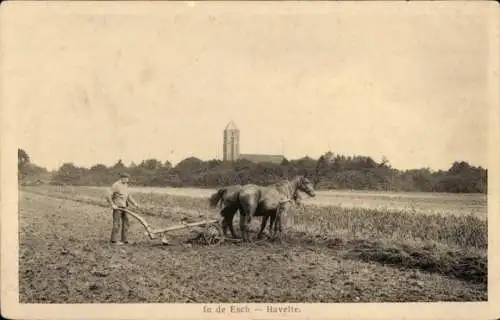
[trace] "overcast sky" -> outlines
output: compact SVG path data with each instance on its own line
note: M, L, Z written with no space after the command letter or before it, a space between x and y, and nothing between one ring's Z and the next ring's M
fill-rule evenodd
M27 151L35 163L53 169L65 162L88 166L98 163L111 165L121 158L126 164L153 157L175 163L190 155L205 159L222 158L222 129L232 119L240 129L241 153L282 153L289 158L316 157L330 149L334 153L368 155L379 161L384 154L394 167L402 169L424 167L447 169L456 159L487 167L488 117L493 86L488 76L491 53L492 16L484 3L464 4L383 2L295 4L291 3L173 3L113 4L108 2L92 4L52 2L37 5L14 1L4 6L1 26L5 93L2 104L19 110L19 146Z

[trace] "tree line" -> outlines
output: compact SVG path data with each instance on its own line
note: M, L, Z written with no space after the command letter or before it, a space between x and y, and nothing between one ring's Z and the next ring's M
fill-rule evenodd
M454 161L448 170L433 171L428 168L405 170L399 170L392 167L387 159L378 162L368 156L353 156L335 155L329 151L316 160L308 157L292 160L283 160L281 164L265 163L255 163L245 160L231 162L214 159L206 161L193 157L188 157L174 166L168 161L162 161L155 159L147 159L138 164L132 163L126 166L120 159L112 166L97 164L89 168L78 166L70 162L65 163L57 170L52 172L31 162L28 153L22 149L18 149L18 176L21 184L83 185L90 186L108 186L116 180L120 172L127 172L131 174L134 185L160 187L191 187L214 188L227 185L252 183L266 186L285 178L290 178L299 174L305 175L314 181L317 189L343 189L366 190L437 192L466 193L487 193L487 169L473 166L464 161Z

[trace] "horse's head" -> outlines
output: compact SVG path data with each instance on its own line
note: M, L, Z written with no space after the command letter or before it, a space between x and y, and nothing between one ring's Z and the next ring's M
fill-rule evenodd
M299 179L297 186L297 189L304 192L310 196L311 197L315 197L314 185L313 184L309 179L303 176L302 175Z

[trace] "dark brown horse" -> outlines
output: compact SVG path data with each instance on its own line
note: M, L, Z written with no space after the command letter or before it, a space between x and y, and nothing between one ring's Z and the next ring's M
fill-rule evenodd
M269 186L259 186L250 184L243 186L237 194L237 202L240 212L240 228L242 235L242 239L245 243L250 241L249 234L249 227L252 217L263 216L261 228L257 237L260 238L267 223L268 218L271 217L270 231L272 230L274 237L278 231L281 237L283 216L289 203L297 199L300 190L312 197L316 196L312 182L304 176L297 176L291 180L284 180Z
M268 220L270 219L269 229L269 233L273 241L278 231L281 239L283 224L283 220L285 216L293 201L296 205L300 204L300 199L299 192L296 192L292 199L286 200L281 201L278 205L276 211L268 211L263 217L262 215L262 220L261 227L257 236L258 239L261 239ZM261 215L257 213L255 216ZM258 207L257 212L260 211Z
M241 185L234 185L230 186L224 187L218 189L215 193L210 196L209 202L211 207L215 208L220 201L221 212L220 213L223 218L222 226L224 234L224 236L227 236L228 227L233 238L237 237L233 228L233 218L236 213L239 209L238 196L238 192L244 187Z

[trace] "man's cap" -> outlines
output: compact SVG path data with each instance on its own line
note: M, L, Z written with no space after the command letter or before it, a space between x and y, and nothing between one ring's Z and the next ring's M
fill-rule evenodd
M130 174L126 173L128 172L124 172L120 174L120 177L125 178L130 178Z

